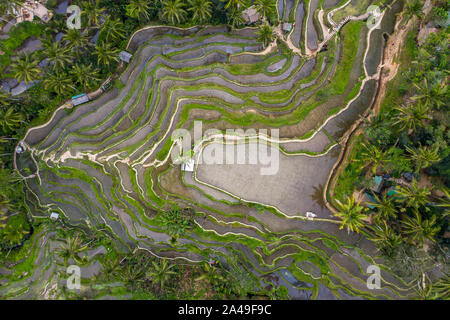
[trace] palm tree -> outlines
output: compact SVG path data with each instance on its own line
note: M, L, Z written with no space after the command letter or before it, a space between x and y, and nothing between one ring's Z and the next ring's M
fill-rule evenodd
M419 173L420 169L424 169L441 160L439 156L439 146L435 144L435 147L431 147L423 146L420 143L419 148L411 148L406 145L406 149L411 155L411 160L415 163L416 169L416 173Z
M362 166L361 169L365 167L371 167L372 174L375 174L378 168L384 164L391 161L389 156L393 153L394 149L393 147L385 151L378 147L370 143L361 142L362 150L359 158L354 160L354 161L358 162L362 162Z
M197 22L202 23L204 22L211 17L212 12L211 5L212 7L212 2L208 0L189 0L189 5L191 7L187 10L193 13L193 20Z
M60 32L65 32L68 30L67 25L67 20L61 17L61 18L57 16L49 21L49 22L45 24L44 32L42 33L44 37L46 37L53 38L53 34L56 34Z
M172 270L171 269L175 266L174 264L170 265L168 263L166 258L162 259L160 263L152 262L153 266L154 266L154 270L147 272L147 277L151 278L152 280L160 285L161 290L165 289L164 288L165 283L169 280L171 275L176 274L176 272Z
M19 112L15 112L14 108L13 107L9 107L6 111L0 111L0 125L5 132L9 131L9 130L13 131L13 130L21 125L24 121L24 116L23 114Z
M132 264L129 264L125 266L127 267L121 269L119 274L122 281L129 285L133 288L135 287L137 283L142 281L145 274L143 270L140 266Z
M149 1L145 0L131 0L129 4L126 7L126 14L132 18L136 18L140 21L145 19L146 21L150 20L150 17L148 12L149 10Z
M44 42L43 44L46 55L49 63L53 65L53 70L59 71L63 69L66 65L71 63L72 59L69 53L70 49L66 47L61 46L61 42Z
M412 97L411 99L420 101L423 104L427 106L434 106L438 109L445 105L447 100L448 100L447 95L447 86L443 83L430 86L427 78L424 77L423 84L419 85L414 83L418 94Z
M10 101L11 97L10 93L5 92L0 90L0 109L2 109L10 105Z
M75 82L82 86L84 91L85 90L99 80L98 74L98 70L93 68L91 64L87 65L81 64L77 64L72 67L72 68L70 72L70 75L74 78Z
M412 182L410 187L404 187L400 186L396 192L401 196L397 198L397 201L405 205L406 207L418 209L419 207L423 206L428 202L428 198L431 194L431 191L427 187L419 188L416 178ZM405 212L405 208L402 208L401 211ZM426 208L427 212L430 208Z
M418 282L418 290L415 290L421 299L422 300L434 300L438 297L437 296L433 290L433 285L429 278L424 276L426 275L424 274L423 273L423 278L422 285L421 285L419 280Z
M395 232L395 230L387 225L386 220L370 228L374 234L369 236L368 238L373 241L376 242L379 247L385 250L389 253L397 246L402 242L400 235Z
M418 103L420 104L404 105L393 108L397 111L397 114L395 115L393 124L399 126L400 131L407 129L409 134L413 133L416 129L420 127L424 127L423 121L427 120L431 120L431 116L429 114L429 107L426 105Z
M228 0L227 4L225 5L225 9L232 9L230 10L240 9L244 6L246 1L244 0Z
M0 195L0 228L5 228L6 224L3 222L6 221L8 217L7 217L6 213L10 210L11 206L9 199L4 195Z
M397 209L395 203L395 201L393 197L389 198L386 193L385 195L381 198L376 195L375 196L377 202L371 203L368 204L371 205L377 208L378 213L375 217L375 219L379 221L382 220L388 220L391 218L396 218L397 214Z
M413 18L415 16L419 18L420 20L422 17L422 11L423 5L420 0L408 0L406 4L404 12L406 18L407 17L409 19Z
M15 79L20 82L21 81L25 81L26 85L33 81L39 79L41 74L41 70L38 66L38 61L32 58L32 56L27 54L21 54L18 59L15 60L11 66L11 70L13 74Z
M8 182L12 185L16 184L16 183L24 180L24 178L19 174L17 170L15 170L11 172L8 178ZM28 169L29 171L29 168L24 168L24 170Z
M61 95L67 92L69 92L76 89L72 86L72 84L71 80L67 73L63 72L56 72L58 73L53 73L48 76L44 81L44 87L46 90L50 90L54 92L59 95Z
M242 11L238 9L233 9L230 14L229 19L228 19L232 27L238 27L243 25L245 21L242 15Z
M447 299L450 297L450 274L446 274L436 282L433 286L433 290L436 294L438 298Z
M448 210L446 212L448 212L449 207L450 209L450 188L444 186L440 188L442 189L440 190L444 193L444 197L439 200L440 203L435 206L446 208L444 209Z
M101 65L108 66L114 61L118 62L119 61L118 56L119 50L115 48L114 49L110 43L103 42L99 45L96 45L95 49L93 53L93 54L97 56L97 61L98 65Z
M29 231L25 230L22 224L21 224L17 226L9 225L3 230L3 234L4 238L8 241L10 245L17 245L21 243L25 235L29 233Z
M425 244L425 239L429 239L430 241L435 242L434 236L440 231L440 227L436 225L436 217L434 214L430 219L424 220L422 219L421 215L418 210L415 210L413 218L406 216L402 222L405 233L411 236L412 240L420 244Z
M272 41L274 37L274 33L273 29L270 25L266 24L263 25L258 27L259 29L257 32L257 40L263 43L264 47L268 45Z
M366 217L364 213L368 209L363 207L358 203L355 200L354 196L347 198L347 203L343 204L338 200L336 200L338 207L339 211L335 214L339 217L343 219L340 229L346 227L349 234L350 231L359 233L360 228L364 227L365 223L364 221Z
M65 33L62 39L64 40L62 41L66 41L68 48L75 51L78 55L81 51L81 50L85 48L90 44L87 36L86 33L76 29L69 29L66 34Z
M113 278L120 267L120 262L118 258L114 259L108 259L104 260L103 265L103 273L106 279L110 279Z
M77 263L82 264L86 263L86 258L80 258L78 254L87 249L89 247L86 245L82 245L82 241L79 235L74 236L76 237L70 236L63 240L63 244L55 251L58 255L64 259L64 263L66 266L69 259L73 259Z
M124 26L120 19L119 18L115 19L112 19L112 18L108 16L105 21L101 29L101 34L103 34L105 38L104 37L105 41L109 42L117 40L125 37L125 31Z
M5 222L4 224L3 221L7 219L6 214L6 213L1 210L0 211L0 228L5 228L6 226Z
M178 237L183 235L187 233L193 226L193 221L192 216L184 215L181 209L176 207L168 211L161 211L158 218L160 222L164 227L167 232L173 239L177 239Z
M186 15L186 11L184 9L184 5L182 1L180 0L164 0L163 4L162 13L162 17L166 18L171 24L175 24L175 22L180 23L184 21Z
M89 26L95 27L100 25L100 21L104 18L105 14L104 14L106 9L100 7L100 0L89 0L91 1L86 1L82 3L82 7L83 9L81 13L82 16L86 16L87 17Z
M202 275L196 278L195 281L207 280L209 282L213 285L215 286L225 281L225 279L222 274L219 273L217 268L212 266L208 263L204 262L203 267L204 271Z
M269 16L270 18L274 13L276 9L276 1L270 0L256 0L255 3L258 14L259 12L266 20Z
M11 15L13 11L17 11L18 8L23 5L24 0L2 0L0 3L0 16L5 16L8 14L10 14Z

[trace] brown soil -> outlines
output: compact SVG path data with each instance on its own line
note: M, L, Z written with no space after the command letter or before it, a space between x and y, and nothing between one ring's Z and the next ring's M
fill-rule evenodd
M388 70L388 72L380 72L379 92L373 105L373 115L376 115L380 111L380 107L385 95L387 85L396 75L400 65L394 61L403 46L407 34L415 22L411 19L404 28L399 28L401 19L399 19L396 24L394 33L388 38L387 45L384 50L384 57L382 66L384 70ZM349 140L351 136L357 137L363 131L358 127L362 121L358 121L346 134L340 144L346 146L342 151L338 161L330 174L329 179L324 190L324 199L328 209L334 213L338 212L326 198L327 193L333 195L335 186L340 173L345 169L348 164L349 158L355 139ZM370 114L366 119L370 119Z

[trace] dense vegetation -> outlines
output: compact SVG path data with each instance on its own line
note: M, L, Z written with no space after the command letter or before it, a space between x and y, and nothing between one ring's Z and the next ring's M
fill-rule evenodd
M94 298L97 293L96 286L118 280L125 284L126 292L133 292L133 297L141 299L218 299L247 297L253 294L254 286L251 279L236 268L236 262L228 262L226 268L220 263L214 260L206 262L202 265L177 264L165 259L158 258L144 250L138 250L128 255L119 255L117 249L105 233L86 233L66 227L60 227L51 226L58 232L58 236L64 240L56 252L67 267L69 261L75 261L79 266L87 263L87 257L81 258L79 254L91 248L101 245L108 248L108 253L100 257L104 270L88 282L89 289L78 293L67 291L68 298L78 299ZM272 298L287 298L285 291L275 289L266 294ZM178 208L174 208L171 212L177 212Z
M15 97L0 90L0 247L3 255L9 255L13 249L17 249L31 236L35 222L29 220L24 202L23 179L13 168L13 156L18 140L22 138L28 128L46 122L56 108L75 95L96 90L104 80L115 73L119 64L118 52L125 49L130 35L142 26L164 24L185 27L201 24L215 25L228 23L235 27L243 27L242 11L254 2L245 0L214 1L194 0L185 1L175 0L120 0L71 1L82 9L80 30L68 30L66 22L68 15L55 14L49 22L45 23L36 18L31 22L23 22L12 27L6 39L0 39L0 70L2 79L12 78L34 86ZM212 269L206 264L204 273L201 267L168 266L166 261L161 262L161 266L152 259L156 272L162 268L160 273L149 276L140 272L149 266L149 260L140 255L133 256L121 262L113 261L106 262L121 268L124 281L144 292L155 292L158 297L176 297L174 287L183 276L200 277L198 281L207 283L197 294L207 290L207 296L245 294L238 286L238 280L231 282L226 270ZM178 208L160 214L160 223L168 229L173 241L181 234L192 228L192 220L187 217L192 214ZM82 263L77 254L88 247L83 247L82 234L73 235L60 234L67 242L57 253L66 261L71 258ZM277 21L274 1L255 0L258 10L271 24ZM12 18L11 9L22 4L23 0L0 2L0 14L2 27ZM30 53L21 51L26 39L39 39L42 43L41 48ZM272 39L272 29L265 24L261 29L261 41L266 43ZM146 278L158 280L159 286L150 290ZM58 4L57 0L49 0L46 4L47 8L54 11ZM73 234L64 227L58 232ZM172 267L177 272L167 272ZM160 278L165 273L168 278ZM166 282L172 285L164 287Z
M427 17L422 15L422 4L418 1L409 1L406 7L403 25L410 19L416 17L414 28L408 35L406 48L401 55L401 68L396 78L389 85L379 113L373 116L363 124L361 132L354 140L354 145L349 163L340 177L335 192L336 197L347 203L343 205L337 200L338 208L348 229L357 230L367 225L367 220L372 222L366 231L371 239L376 242L380 250L391 262L399 273L412 279L422 279L422 275L440 263L448 264L449 244L450 165L449 94L447 85L449 65L448 27L441 22L447 19L443 12L449 10L449 1L437 1L436 6ZM384 191L377 193L371 191L375 175L387 178L384 185ZM426 27L435 29L422 44L416 31ZM357 196L367 193L369 198L363 204L373 209L365 208L353 198L354 190ZM429 291L427 297L440 294Z
M423 45L417 45L417 30L411 32L401 62L402 70L390 85L380 111L364 123L361 134L355 138L350 162L339 179L335 192L337 208L346 230L365 233L377 243L380 250L391 262L397 272L412 279L417 279L439 263L446 263L449 249L448 234L449 230L450 164L448 93L446 83L448 79L448 28L445 24L450 1L434 1L434 8L429 16L422 16L421 1L408 1L404 16L404 23L417 18L417 29L431 23L438 29L438 33L431 33ZM97 89L103 80L114 74L119 64L118 53L126 48L127 42L133 31L147 24L165 24L186 27L199 24L229 24L235 27L243 26L242 11L254 1L238 0L188 0L152 0L92 0L71 2L83 8L81 30L67 30L65 15L55 15L48 24L38 21L21 23L13 28L8 39L0 40L0 67L2 78L10 78L36 84L17 98L0 92L0 246L3 255L20 246L38 225L28 220L23 198L22 177L13 169L12 156L18 139L22 138L29 127L45 122L57 107L74 95ZM79 232L62 225L55 229L64 241L57 253L65 263L70 259L83 263L79 253L98 243L112 249L101 261L105 269L90 285L109 277L120 278L130 290L139 292L143 298L216 298L245 297L252 293L252 282L233 268L213 267L206 262L204 266L176 265L154 257L142 250L128 256L119 256L106 235ZM174 208L158 215L159 224L166 228L174 243L180 235L195 229L192 217L195 213L189 210ZM278 22L274 2L267 0L255 0L256 6L268 22L261 25L258 33L260 41L267 45L273 38L272 26ZM370 202L361 203L355 199L354 192L361 194L372 188L374 175L387 177L383 193L373 194ZM30 54L14 55L26 38L37 37L42 41L42 48ZM419 292L425 297L441 297L448 286L448 276L431 291ZM267 293L272 298L286 298L287 294L282 289ZM9 6L21 1L1 2L1 15L5 14ZM412 177L411 182L399 183L406 173ZM57 2L49 0L46 7L53 9ZM394 187L394 195L388 196L387 191Z

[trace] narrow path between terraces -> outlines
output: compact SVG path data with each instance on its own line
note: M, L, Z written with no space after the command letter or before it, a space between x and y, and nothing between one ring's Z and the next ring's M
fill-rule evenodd
M316 56L333 36L340 31L340 30L347 22L351 20L357 21L369 19L368 18L377 12L375 10L358 16L348 16L343 19L339 24L334 23L330 15L334 10L329 13L328 16L329 21L334 25L331 31L324 23L323 19L324 11L325 10L321 9L318 14L318 18L321 26L324 39L323 41L319 43L318 48L314 51L309 49L307 45L305 47L306 55L302 53L301 49L297 48L292 42L290 33L286 38L282 30L281 24L275 27L274 30L277 39L285 43L292 52L301 56L305 56L309 58L312 58ZM272 51L276 45L276 39L262 52L253 54L266 54ZM341 7L336 9L340 9L346 6L350 1ZM307 38L307 28L305 32Z
M383 59L376 73L373 77L379 77L378 90L376 97L371 106L363 117L349 129L340 143L343 147L335 166L330 173L327 183L324 189L323 198L326 205L330 211L337 214L337 211L327 198L327 194L332 195L334 191L338 178L347 165L352 151L355 139L349 139L353 136L356 137L363 132L360 125L364 119L369 119L378 113L386 91L387 85L397 74L399 68L399 64L393 60L399 53L408 33L414 25L415 20L411 20L403 27L399 27L402 21L401 17L396 24L394 34L392 34L386 42L386 47L384 48ZM384 69L388 72L383 72Z

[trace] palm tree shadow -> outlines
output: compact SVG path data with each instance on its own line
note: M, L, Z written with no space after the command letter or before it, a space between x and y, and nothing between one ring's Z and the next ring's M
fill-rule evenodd
M336 135L340 137L344 135L344 134L350 127L353 123L353 121L349 119L345 120L343 119L336 123L336 127L338 128Z
M317 204L323 209L327 207L323 198L324 186L323 184L322 184L317 187L313 187L314 191L315 192L310 195L316 204Z

